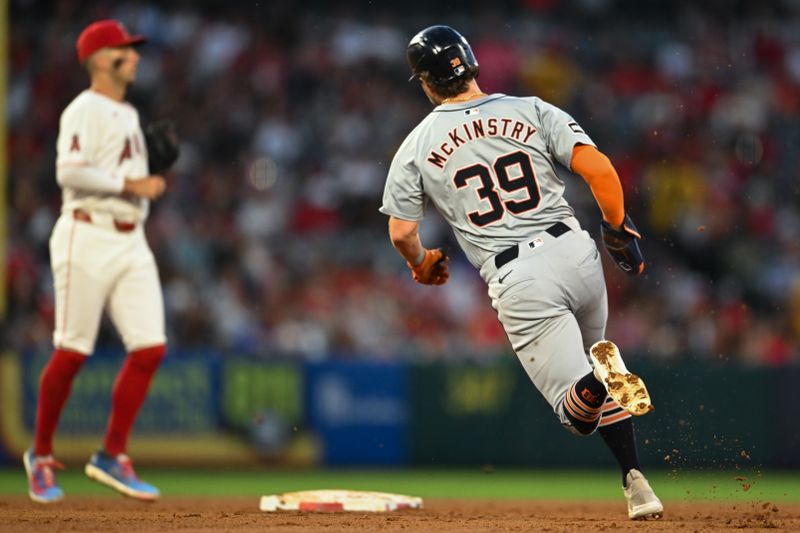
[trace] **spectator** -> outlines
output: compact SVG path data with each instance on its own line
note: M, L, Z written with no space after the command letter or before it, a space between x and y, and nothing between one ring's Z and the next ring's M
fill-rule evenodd
M165 205L156 206L147 229L163 274L170 341L176 347L212 346L230 353L250 352L263 357L488 358L508 352L507 342L481 301L480 282L454 261L451 285L433 296L405 282L385 237L385 219L377 212L387 165L403 136L428 110L415 88L396 83L405 76L404 46L420 19L408 12L314 8L286 10L279 1L251 9L248 17L224 15L210 3L180 4L88 2L47 6L25 2L12 5L8 68L9 238L5 269L9 299L4 338L16 350L49 351L53 304L46 241L59 205L52 150L59 111L79 91L83 82L70 47L80 28L100 15L122 18L133 28L158 36L142 60L139 90L131 95L145 120L168 115L177 122L183 146ZM609 297L617 300L608 327L627 357L717 357L778 365L800 358L800 253L798 247L797 141L800 136L800 51L792 30L800 21L798 3L770 1L719 17L718 7L688 3L627 3L624 14L611 2L525 1L516 13L462 26L482 63L481 83L500 92L526 86L570 111L617 163L629 205L645 237L643 247L649 263L648 275L634 284L607 268ZM570 198L586 228L597 227L592 202ZM481 2L465 3L461 15L468 21L487 15Z

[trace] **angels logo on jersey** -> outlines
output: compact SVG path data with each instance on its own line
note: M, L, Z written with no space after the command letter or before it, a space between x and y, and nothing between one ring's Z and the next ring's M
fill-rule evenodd
M124 146L122 151L119 156L118 165L122 164L125 159L132 159L132 155L130 139L126 136Z

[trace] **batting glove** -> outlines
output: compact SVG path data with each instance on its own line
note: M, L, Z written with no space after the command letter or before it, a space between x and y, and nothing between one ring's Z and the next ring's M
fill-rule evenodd
M629 216L626 214L621 228L618 230L613 229L604 219L601 223L601 231L604 244L607 251L618 267L627 274L634 276L641 274L644 270L645 266L644 258L639 246L638 241L642 238Z
M418 283L428 285L442 285L449 279L448 264L449 259L442 249L427 250L426 248L422 262L415 266L410 263L406 263L412 272L413 279Z

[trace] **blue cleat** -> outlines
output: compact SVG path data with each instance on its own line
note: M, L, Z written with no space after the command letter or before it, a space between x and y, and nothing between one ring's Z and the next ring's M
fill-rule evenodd
M64 469L63 465L54 459L52 455L44 456L36 456L30 448L23 455L23 462L27 473L29 490L29 495L32 500L39 503L51 503L59 501L63 499L64 493L58 485L53 468Z
M130 458L124 454L120 454L114 457L108 455L103 451L97 451L85 466L85 473L89 478L111 487L124 495L144 501L155 501L160 495L159 489L139 479L134 470Z

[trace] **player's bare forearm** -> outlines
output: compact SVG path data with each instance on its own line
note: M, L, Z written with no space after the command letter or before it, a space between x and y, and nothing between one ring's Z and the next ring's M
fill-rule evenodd
M152 200L158 198L164 193L166 185L164 178L158 175L152 175L141 179L130 179L126 178L124 183L123 192L132 195Z
M416 222L398 219L394 217L389 217L389 233L391 241L394 247L403 258L409 263L413 265L419 264L424 259L424 248L421 243L419 236L419 224Z
M592 146L584 145L577 145L574 149L571 164L574 171L583 177L589 186L603 214L603 219L615 229L619 229L623 221L625 214L623 193L620 181L616 171L608 158L602 153Z

